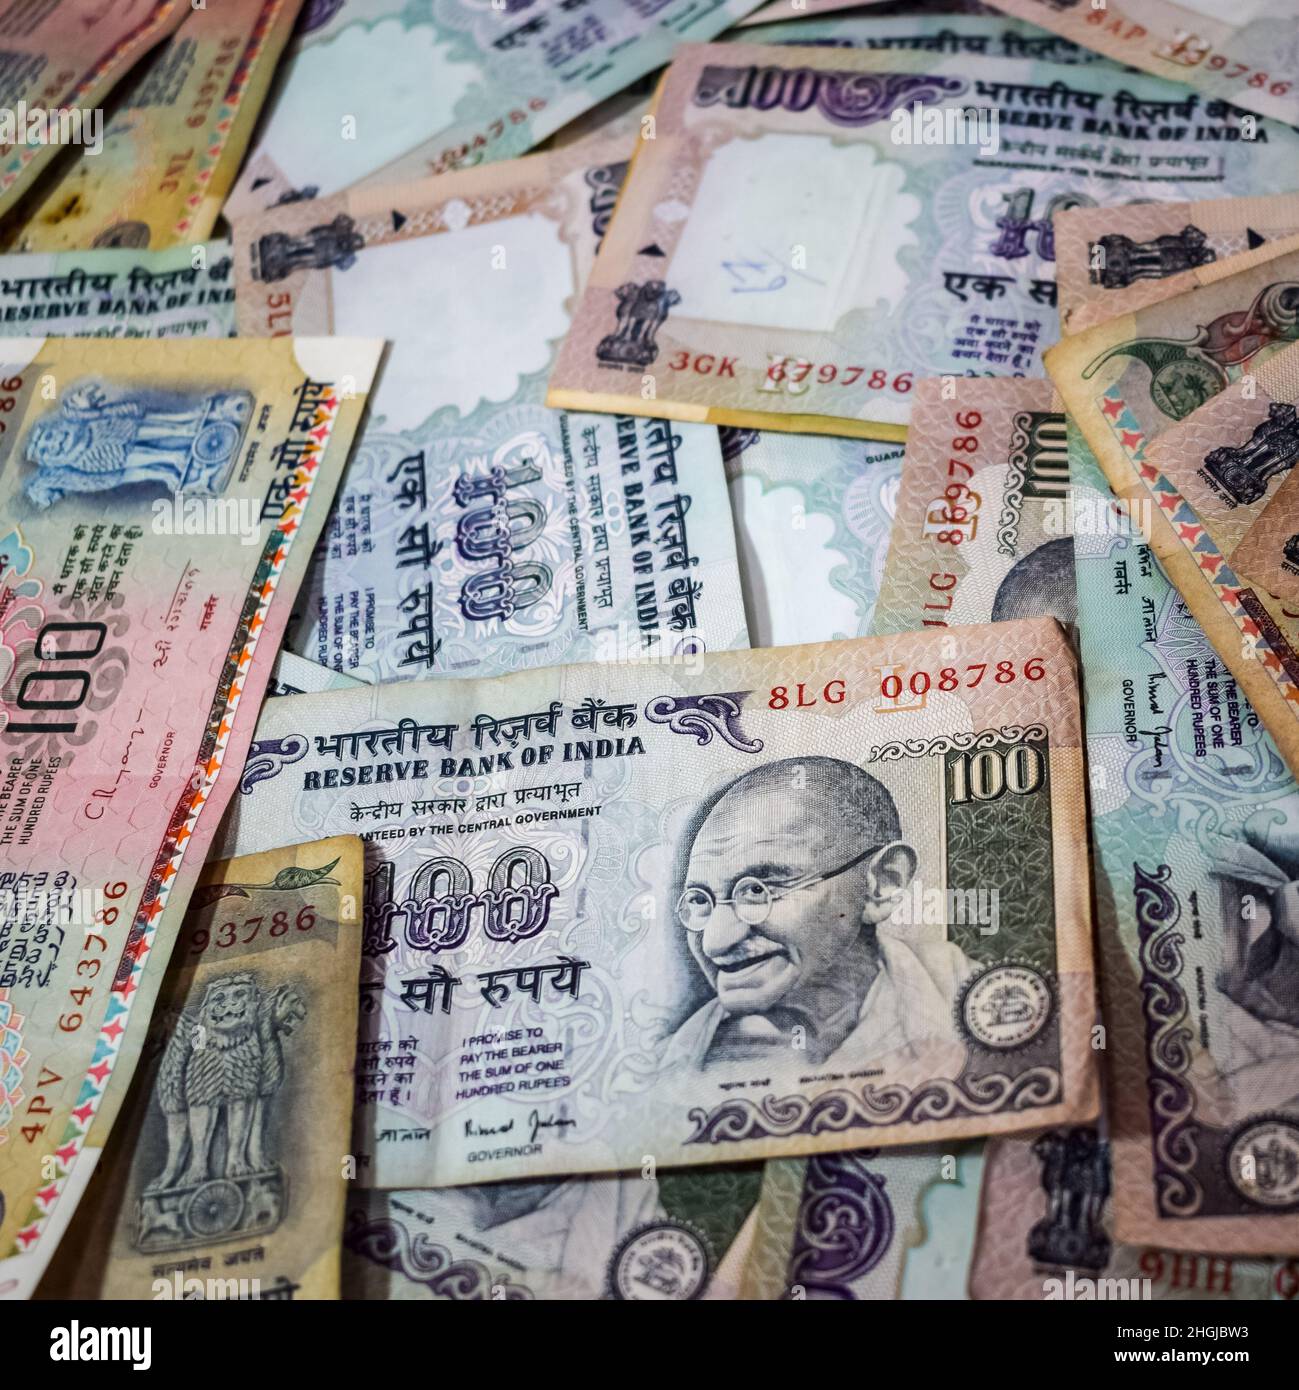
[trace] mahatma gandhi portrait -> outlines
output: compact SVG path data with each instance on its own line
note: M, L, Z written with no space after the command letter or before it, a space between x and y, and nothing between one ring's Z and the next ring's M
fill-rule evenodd
M1044 543L1020 558L1005 575L995 596L991 614L993 622L1052 615L1067 628L1077 624L1077 601L1074 565L1074 545L1072 537L1060 537Z
M877 931L896 912L916 873L918 857L904 835L893 797L883 784L852 763L828 756L765 763L731 783L701 808L683 847L685 861L675 925L686 933L690 953L714 994L669 1040L665 1062L697 1069L769 1057L774 1047L789 1048L794 1028L802 1028L800 1059L818 1065L840 1052L845 1065L932 1040L955 1041L954 1003L973 966L956 945L923 930Z

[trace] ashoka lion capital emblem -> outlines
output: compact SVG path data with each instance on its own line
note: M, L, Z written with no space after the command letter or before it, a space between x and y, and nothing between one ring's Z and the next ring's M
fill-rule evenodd
M600 340L595 352L598 360L604 366L629 369L644 369L657 358L658 348L655 339L671 308L680 302L681 296L677 291L668 289L663 281L652 280L641 284L629 282L619 286L615 293L618 302L616 331Z
M97 380L74 386L61 397L56 410L36 421L27 437L23 457L38 470L26 483L26 495L39 508L47 508L71 493L93 493L133 484L160 484L173 493L183 490L206 494L221 493L232 470L252 412L254 397L247 391L214 391L195 399L163 399L148 392L123 393L112 399Z
M253 973L238 971L224 974L207 985L197 1012L184 1012L167 1042L155 1084L155 1094L165 1122L166 1156L162 1170L146 1185L138 1201L135 1244L143 1253L170 1250L274 1230L284 1215L287 1180L268 1143L268 1115L286 1074L282 1040L307 1016L303 996L290 985L263 991Z
M1212 487L1234 504L1248 504L1259 500L1266 492L1272 478L1291 469L1299 458L1299 419L1293 404L1271 402L1267 419L1256 426L1247 442L1237 447L1221 446L1209 452L1204 459L1204 474Z

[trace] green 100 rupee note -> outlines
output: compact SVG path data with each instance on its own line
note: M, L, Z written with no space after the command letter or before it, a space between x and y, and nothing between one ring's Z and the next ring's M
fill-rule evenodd
M356 1142L363 1183L390 1189L697 1164L1010 1130L1091 1113L1097 1103L1086 1031L1092 1008L1074 720L1073 656L1055 623L1042 621L658 663L562 667L488 681L400 683L269 701L220 848L244 853L308 835L357 830L367 841L367 926ZM986 907L982 921L929 910L956 898ZM1021 1004L1003 1021L999 1002L1009 994Z
M1299 789L1258 716L1160 566L1154 550L1115 501L1080 433L1071 428L1070 461L1076 513L1109 520L1075 533L1080 633L1085 672L1092 834L1103 890L1097 893L1110 1082L1109 1136L1113 1152L1115 1236L1126 1245L1257 1255L1299 1253L1299 871Z
M356 987L360 962L363 849L356 836L344 836L209 864L195 889L143 1043L142 1060L112 1139L65 1241L40 1287L42 1297L109 1299L182 1298L338 1299L357 1024Z
M659 1175L501 1183L437 1190L356 1192L350 1197L344 1245L344 1296L348 1298L479 1301L570 1300L673 1301L738 1298L752 1242L754 1208L762 1180L762 1165L685 1169Z
M962 54L734 44L683 46L668 70L612 220L549 382L548 403L570 409L651 414L691 422L902 440L918 378L948 374L1041 375L1041 354L1056 338L1053 215L1064 207L1157 198L1270 192L1277 162L1299 151L1299 134L1274 122L1256 122L1255 140L1226 142L1242 113L1204 110L1185 88L1095 64L1070 66Z
M5 1061L0 1073L0 1291L18 1297L30 1291L63 1232L108 1137L142 1046L151 1007L192 886L242 765L271 664L359 419L382 344L286 338L275 342L19 339L0 341L0 716L0 993Z

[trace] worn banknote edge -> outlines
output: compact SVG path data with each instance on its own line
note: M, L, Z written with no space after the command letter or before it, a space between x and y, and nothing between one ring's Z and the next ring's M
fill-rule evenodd
M272 593L241 619L245 650L250 653L243 676L233 636L226 663L232 680L215 680L201 748L210 740L216 767L199 786L189 785L172 812L175 829L165 832L153 868L146 879L115 969L124 998L113 1020L116 1026L130 1012L143 1021L151 1014L190 897L204 868L208 853L255 734L254 708L260 704L273 667L273 655L259 661L254 652L265 626L249 627L254 617L265 618L281 588L301 590L315 544L323 532L328 507L303 505L297 527L283 544ZM0 1251L0 1276L13 1272L13 1282L0 1282L0 1298L26 1295L38 1280L73 1217L121 1109L143 1047L143 1028L116 1027L107 1032L108 1009L97 1027L99 1067L109 1065L101 1081L86 1080L94 1104L83 1124L70 1115L61 1137L68 1156L51 1199L31 1202L19 1231L32 1231L32 1240ZM372 386L383 344L380 340L293 338L294 359L305 377L311 374L301 359L327 360L345 340L367 372L356 397L340 400L320 457L326 459L330 442L346 439L348 453L357 437L365 396ZM5 348L36 358L44 339L10 339ZM325 486L331 498L346 468L344 457ZM231 720L224 747L219 746L218 722ZM238 719L236 707L247 699L250 716ZM249 594L260 592L250 578ZM177 832L184 827L187 837L178 841ZM308 491L321 483L318 474Z
M1149 541L1170 579L1271 734L1290 770L1299 778L1299 715L1255 656L1245 655L1240 628L1224 607L1209 576L1177 534L1169 514L1185 503L1176 489L1151 468L1151 482L1144 481L1139 465L1125 453L1119 439L1100 422L1095 389L1082 382L1082 369L1122 335L1119 322L1128 315L1125 311L1048 349L1043 358L1048 373L1115 493L1138 516L1149 516ZM1259 267L1299 249L1299 236L1272 243L1153 284L1163 290L1146 304L1162 302Z

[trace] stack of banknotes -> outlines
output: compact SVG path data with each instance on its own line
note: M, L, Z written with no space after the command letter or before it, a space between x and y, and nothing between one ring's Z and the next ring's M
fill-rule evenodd
M908 0L847 8L833 0L155 0L62 0L0 12L0 1298L545 1299L1294 1299L1299 1282L1299 17L1294 0Z

